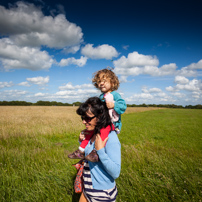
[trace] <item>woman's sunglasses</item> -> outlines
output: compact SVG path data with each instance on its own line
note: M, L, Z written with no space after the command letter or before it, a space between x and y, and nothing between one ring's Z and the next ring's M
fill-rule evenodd
M85 122L89 123L92 119L96 117L96 116L91 117L85 116L81 116L82 121L85 120Z

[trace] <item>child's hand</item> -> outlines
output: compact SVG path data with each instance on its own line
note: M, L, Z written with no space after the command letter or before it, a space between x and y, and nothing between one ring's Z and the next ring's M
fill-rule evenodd
M79 142L83 142L81 141L85 140L85 130L81 131L81 132L79 136Z
M103 142L100 136L100 134L98 134L96 135L95 144L95 149L98 150L99 150L105 147L105 145L108 139L108 136Z
M106 102L106 107L107 105L108 109L113 109L114 107L114 102Z

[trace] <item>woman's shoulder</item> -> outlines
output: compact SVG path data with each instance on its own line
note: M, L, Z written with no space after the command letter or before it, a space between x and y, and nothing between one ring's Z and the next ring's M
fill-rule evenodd
M107 142L111 143L114 142L112 143L116 142L119 142L119 139L116 132L115 131L111 131L108 136L109 138Z

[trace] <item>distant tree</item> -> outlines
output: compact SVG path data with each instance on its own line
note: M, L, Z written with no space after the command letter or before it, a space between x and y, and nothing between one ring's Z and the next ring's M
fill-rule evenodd
M74 106L80 106L81 104L81 102L76 102L72 103Z

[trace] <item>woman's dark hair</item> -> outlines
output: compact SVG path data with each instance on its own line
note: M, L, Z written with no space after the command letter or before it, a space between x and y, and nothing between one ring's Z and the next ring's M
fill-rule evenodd
M108 109L105 102L103 102L97 97L90 97L83 103L80 106L76 111L78 115L82 116L86 116L86 113L89 109L98 119L96 127L95 125L95 130L94 132L95 134L100 133L100 129L102 128L106 128L109 124L110 125L112 129L112 124L111 119L109 115Z

